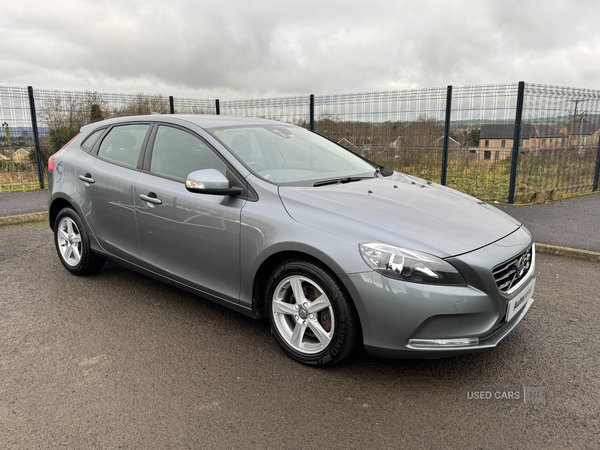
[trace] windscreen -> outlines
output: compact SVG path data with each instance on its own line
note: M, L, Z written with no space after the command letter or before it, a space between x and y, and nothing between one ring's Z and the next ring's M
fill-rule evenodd
M363 176L373 176L376 166L364 160L338 145L316 134L302 128L283 125L256 125L241 127L227 127L208 130L227 147L256 174L264 179L277 184L284 183L301 183L336 178Z

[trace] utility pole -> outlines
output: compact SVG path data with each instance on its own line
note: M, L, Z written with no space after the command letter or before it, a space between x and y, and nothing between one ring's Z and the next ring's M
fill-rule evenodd
M11 147L11 143L9 127L8 123L5 120L2 124L2 125L5 129L7 137L8 144L9 148Z
M568 102L571 102L575 103L574 113L573 115L573 119L571 123L571 131L569 137L569 147L573 146L572 142L572 138L574 133L574 123L576 119L577 115L577 110L578 104L582 101L579 99L575 99L577 100L568 100Z
M14 170L13 153L11 147L11 143L9 126L7 122L5 120L1 125L5 128L6 136L7 134L8 148L10 159L10 171Z
M581 114L580 124L579 137L579 153L582 153L583 148L582 141L582 132L583 122L585 114L585 112L584 110Z

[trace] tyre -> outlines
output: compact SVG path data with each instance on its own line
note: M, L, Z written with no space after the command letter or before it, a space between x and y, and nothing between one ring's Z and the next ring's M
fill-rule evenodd
M88 234L79 215L72 208L64 208L59 213L56 219L54 228L55 244L60 260L66 269L73 274L78 275L86 275L98 272L103 266L105 261L93 253L91 249Z
M351 354L356 344L359 328L357 314L351 300L342 285L327 269L309 260L295 259L286 262L277 267L272 274L266 288L266 310L271 326L271 330L282 349L292 358L305 364L323 366L335 364Z

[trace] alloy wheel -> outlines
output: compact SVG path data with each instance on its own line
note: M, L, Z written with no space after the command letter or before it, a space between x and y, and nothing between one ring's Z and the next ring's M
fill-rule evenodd
M282 337L290 347L299 352L306 354L314 354L325 350L331 343L335 329L335 319L332 305L325 291L316 283L308 277L293 275L285 278L280 282L273 293L272 306L273 321Z
M80 230L75 222L69 217L63 217L58 226L57 238L59 250L63 260L69 266L74 267L80 264L82 252L82 242Z

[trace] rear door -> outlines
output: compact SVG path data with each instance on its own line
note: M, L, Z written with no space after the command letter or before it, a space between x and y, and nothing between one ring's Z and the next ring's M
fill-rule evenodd
M135 263L139 262L139 245L135 220L134 185L140 173L142 150L149 135L151 125L146 122L113 126L95 148L96 158L91 158L86 167L81 167L77 182L82 184L84 192L83 212L87 221L101 246L109 253Z
M193 193L186 190L185 181L188 174L196 170L217 169L228 177L231 185L243 186L241 181L213 148L198 136L182 128L161 124L154 130L144 168L135 185L135 204L142 265L148 269L206 292L236 302L240 291L240 226L241 211L246 201L243 196L237 197Z

